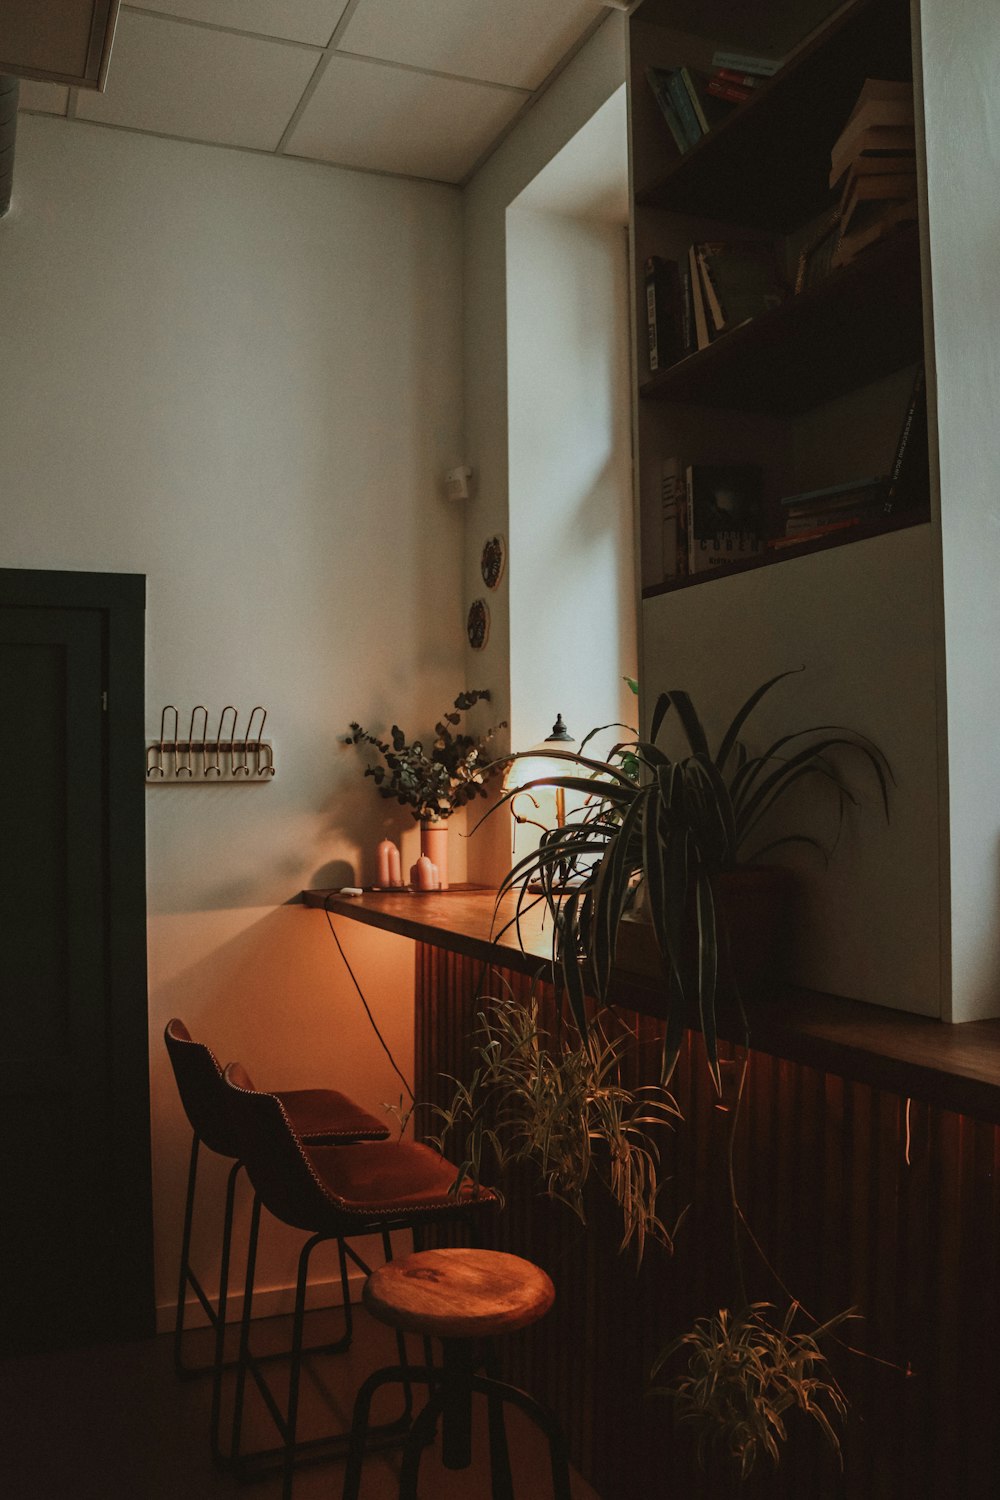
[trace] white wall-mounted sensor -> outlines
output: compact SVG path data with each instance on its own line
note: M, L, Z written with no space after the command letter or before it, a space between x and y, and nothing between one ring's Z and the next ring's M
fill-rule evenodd
M467 466L459 466L445 472L445 489L447 497L452 500L467 500L470 495L470 482L473 472L472 468Z

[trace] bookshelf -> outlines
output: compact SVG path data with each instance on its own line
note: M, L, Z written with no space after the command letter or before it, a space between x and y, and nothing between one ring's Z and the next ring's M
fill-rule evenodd
M769 239L787 283L793 284L800 251L838 199L829 186L831 152L867 78L912 81L909 0L849 0L792 49L783 67L684 154L678 152L650 97L646 66L706 66L706 53L684 56L693 39L675 38L660 22L671 12L660 0L647 0L634 14L631 36L632 154L637 339L638 461L642 546L657 547L658 465L678 453L688 463L757 464L765 453L765 530L773 536L782 524L779 497L891 468L907 407L898 392L889 400L879 384L900 370L917 368L923 357L924 290L918 225L902 225L814 284L672 363L650 373L646 351L644 267L649 254L682 262L693 240ZM854 393L859 404L884 403L883 445L852 458L850 439L830 442L829 467L802 474L797 419L829 405L831 435L839 421L849 430L858 424L834 406ZM869 521L821 543L847 546L928 518L928 503L910 502L905 516L894 515L884 528ZM661 579L647 554L641 566L644 599L696 582L725 583L729 567L690 579ZM823 548L804 546L772 551L741 566L774 566ZM713 437L692 439L686 410L712 416ZM746 419L755 415L767 422L756 435Z
M801 850L785 854L800 882L800 906L782 977L822 991L932 1015L942 1014L941 763L938 719L940 518L930 492L934 471L890 515L873 508L853 525L791 542L781 500L891 472L924 350L928 303L926 195L922 153L921 82L915 90L918 218L889 232L847 262L794 294L800 255L831 211L830 158L867 78L909 83L914 69L910 0L852 0L834 11L828 0L764 0L756 7L735 7L726 0L644 0L629 21L629 78L635 308L635 437L642 703L646 716L660 691L683 688L693 694L711 735L761 681L805 667L762 708L774 738L801 722L854 725L882 747L900 780L888 828L879 823L863 789L857 823L825 869ZM770 241L790 293L781 302L653 373L649 369L645 276L649 256L684 266L693 243ZM663 524L663 474L690 466L750 466L760 471L765 535L789 543L705 573L671 578ZM681 155L647 80L647 67L711 73L715 50L786 58L782 68ZM928 440L922 432L910 450L927 462ZM928 402L928 429L934 434L938 409Z

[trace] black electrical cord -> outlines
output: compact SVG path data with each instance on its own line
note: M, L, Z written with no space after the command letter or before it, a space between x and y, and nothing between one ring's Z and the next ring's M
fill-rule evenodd
M364 994L347 958L335 929L329 907L331 892L325 897L324 910L329 928L345 966L359 996L372 1028L392 1067L401 1081L411 1101L415 1106L416 1100L412 1088L398 1066L389 1047L381 1033Z

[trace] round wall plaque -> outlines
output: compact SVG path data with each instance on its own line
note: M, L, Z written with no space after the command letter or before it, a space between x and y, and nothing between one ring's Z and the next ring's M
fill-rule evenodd
M490 537L484 544L481 557L481 571L484 582L491 590L497 588L503 576L506 559L506 548L504 538L498 534Z
M489 608L484 600L476 599L470 606L467 618L467 633L469 642L473 649L480 650L485 646L489 634L490 620Z

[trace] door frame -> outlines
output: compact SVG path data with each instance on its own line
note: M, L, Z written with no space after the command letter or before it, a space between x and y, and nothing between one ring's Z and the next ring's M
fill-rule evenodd
M146 925L145 789L142 772L144 747L145 575L0 568L0 606L95 610L102 616L104 680L107 692L105 814L107 846L106 891L107 1012L110 1023L111 1130L116 1152L115 1170L119 1184L113 1272L119 1290L115 1300L119 1321L108 1337L134 1338L151 1336L155 1333Z

